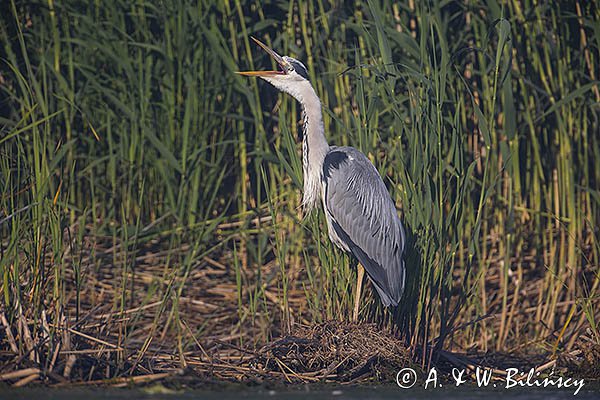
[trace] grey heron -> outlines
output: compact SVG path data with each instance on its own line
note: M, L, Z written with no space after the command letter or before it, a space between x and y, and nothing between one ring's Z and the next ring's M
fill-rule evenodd
M281 70L271 71L253 71L237 72L242 75L260 77L280 90L293 96L301 105L303 113L303 208L308 214L321 200L326 218L330 240L341 249L354 255L359 260L353 319L357 321L363 279L365 269L384 306L397 306L403 293L405 285L405 267L403 257L405 242L405 233L394 204L378 171L366 156L356 148L330 146L325 137L320 100L310 82L306 67L299 60L286 56L281 56L258 40L251 38L277 62Z

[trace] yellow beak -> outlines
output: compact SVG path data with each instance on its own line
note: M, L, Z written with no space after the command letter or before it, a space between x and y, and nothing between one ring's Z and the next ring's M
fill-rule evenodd
M288 64L283 58L274 51L254 37L250 37L262 48L282 67L283 71L245 71L235 72L238 74L246 76L263 76L284 75L286 74L285 70Z

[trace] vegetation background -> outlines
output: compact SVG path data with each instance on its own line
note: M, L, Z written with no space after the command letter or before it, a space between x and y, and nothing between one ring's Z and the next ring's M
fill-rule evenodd
M68 375L79 366L78 377L113 376L139 370L145 358L167 352L184 364L192 349L208 356L224 349L257 347L301 324L350 319L355 273L350 260L329 243L322 214L301 215L300 113L295 102L263 82L236 76L233 71L272 68L272 60L249 40L254 35L280 53L302 60L323 103L325 126L330 143L355 146L369 156L385 179L412 239L406 256L411 287L395 316L383 310L367 284L360 319L393 328L410 342L417 358L426 359L433 349L554 355L586 343L598 344L600 236L600 103L599 82L600 10L595 2L493 1L207 1L6 1L0 7L0 287L3 361L32 363Z

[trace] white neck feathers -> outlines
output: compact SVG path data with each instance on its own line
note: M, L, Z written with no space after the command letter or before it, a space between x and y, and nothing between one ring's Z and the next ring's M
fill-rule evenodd
M321 184L324 160L329 148L324 135L324 128L322 116L321 103L314 89L309 81L293 75L275 77L261 77L279 89L291 95L301 104L303 111L303 175L304 181L302 206L307 214L317 205L321 197Z
M324 135L324 127L322 118L321 103L311 86L311 95L305 96L301 102L304 116L303 121L303 174L304 178L303 199L302 204L304 209L307 214L317 205L321 197L321 184L324 160L329 148Z

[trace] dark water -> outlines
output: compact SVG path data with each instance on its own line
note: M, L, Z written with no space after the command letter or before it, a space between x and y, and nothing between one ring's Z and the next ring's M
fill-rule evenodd
M180 399L198 399L217 400L240 399L296 399L300 400L325 399L370 399L374 400L393 399L484 399L488 400L497 399L548 400L559 399L600 399L600 386L596 384L586 384L575 397L572 389L540 388L479 388L475 387L443 388L425 390L421 388L404 390L394 386L352 387L348 386L330 385L322 387L300 387L272 389L262 388L235 387L225 390L211 390L169 391L163 388L130 389L80 388L61 389L41 388L17 389L0 388L0 399L12 400L23 399L90 400L113 399L125 399L129 400L140 399L165 399L169 400Z

